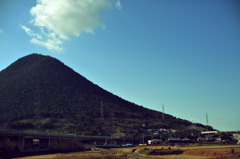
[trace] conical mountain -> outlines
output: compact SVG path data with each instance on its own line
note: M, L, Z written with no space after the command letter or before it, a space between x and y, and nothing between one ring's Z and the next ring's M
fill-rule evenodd
M49 56L45 56L38 54L31 54L18 60L5 69L0 72L0 122L2 127L7 127L32 130L37 129L44 131L63 133L70 133L77 132L78 134L97 135L109 135L115 132L127 132L142 133L149 128L175 128L179 129L189 126L191 122L173 117L173 116L165 114L164 121L162 118L162 113L142 107L127 101L99 87L71 69L58 60ZM145 127L141 126L145 123Z

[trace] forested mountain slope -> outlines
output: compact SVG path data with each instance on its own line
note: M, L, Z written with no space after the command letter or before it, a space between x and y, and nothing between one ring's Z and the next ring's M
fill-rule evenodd
M56 59L51 57L38 54L31 54L18 60L5 69L0 72L0 119L1 127L9 127L17 129L22 129L33 130L37 129L43 131L63 133L74 133L90 135L109 135L116 132L133 132L137 134L143 133L149 128L165 128L184 129L191 124L191 122L173 117L173 116L165 114L165 119L162 121L162 113L148 109L125 100L109 92L94 84ZM104 120L100 117L104 115ZM200 123L199 127L204 127ZM145 123L145 127L141 126Z

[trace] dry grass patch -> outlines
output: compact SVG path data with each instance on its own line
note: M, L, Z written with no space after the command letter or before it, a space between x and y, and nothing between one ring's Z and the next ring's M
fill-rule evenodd
M240 152L224 151L204 150L187 150L183 153L187 155L191 155L204 156L214 158L233 158L240 157Z
M139 151L137 151L138 153L148 155L175 155L182 154L183 152L183 150L175 149L169 149L171 148L167 149L150 149L146 148L144 149L143 149Z
M52 159L127 159L125 156L121 155L114 155L110 154L106 154L104 155L83 155L79 156L75 155L71 156L61 156L55 157Z

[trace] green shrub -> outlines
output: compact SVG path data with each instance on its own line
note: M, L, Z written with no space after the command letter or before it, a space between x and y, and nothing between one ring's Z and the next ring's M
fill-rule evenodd
M166 149L144 149L144 150L140 152L140 153L148 155L171 155L176 154L174 155L178 154L181 154L185 151L181 150Z

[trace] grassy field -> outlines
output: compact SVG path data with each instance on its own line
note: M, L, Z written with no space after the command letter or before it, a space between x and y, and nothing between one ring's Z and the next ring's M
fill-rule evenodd
M184 152L181 154L174 154L174 153L171 155L159 155L151 154L147 156L153 159L161 159L186 158L192 158L196 159L203 158L233 158L237 159L238 158L240 159L240 145L226 145L222 146L218 145L206 146L198 146L193 145L189 146L152 146L140 147L136 147L135 153L141 152L141 151L145 149L154 150L169 150L167 149L174 150L180 150Z
M16 159L131 159L185 159L192 158L196 159L215 158L231 158L240 159L240 145L226 145L222 146L218 145L206 146L196 146L192 145L192 146L150 146L139 147L121 148L114 149L104 150L99 149L99 151L88 151L71 153L61 154L55 154L35 156L22 157ZM162 151L167 152L167 154L160 155ZM154 152L158 152L155 155ZM178 152L182 152L179 155ZM149 151L150 153L146 153Z

